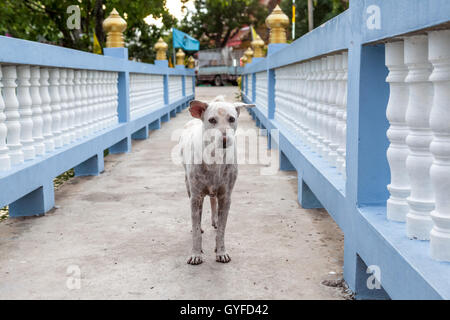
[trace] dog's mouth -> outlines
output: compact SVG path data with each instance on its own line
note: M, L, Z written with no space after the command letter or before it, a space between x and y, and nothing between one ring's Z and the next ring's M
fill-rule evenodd
M224 137L223 140L222 145L224 149L227 148L227 138Z

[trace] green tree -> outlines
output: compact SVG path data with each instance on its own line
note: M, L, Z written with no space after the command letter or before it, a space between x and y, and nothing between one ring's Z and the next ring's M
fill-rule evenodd
M165 6L165 0L136 0L130 1L120 0L1 0L0 7L0 35L9 34L14 37L28 40L46 42L80 50L92 51L94 29L102 46L104 46L106 38L102 28L103 21L113 8L117 9L128 25L124 35L129 51L130 57L142 61L148 62L153 61L155 53L152 48L161 34L165 30L169 29L177 22L175 18L169 14ZM67 8L72 5L79 5L81 16L80 29L68 29L67 20L72 13L67 13ZM164 26L161 30L146 24L142 19L151 14L156 18L162 17Z
M313 0L314 10L314 27L317 27L334 17L346 10L348 7L348 0ZM296 8L296 25L295 29L296 39L308 32L308 11L307 0L295 0ZM292 22L292 0L282 0L280 4L281 8ZM288 37L291 37L291 32L288 32Z
M188 14L180 23L180 29L185 32L200 40L201 49L212 48L219 48L224 47L228 40L237 34L240 28L246 25L252 25L257 27L264 23L267 14L267 8L260 4L259 0L197 0L195 3L195 11Z

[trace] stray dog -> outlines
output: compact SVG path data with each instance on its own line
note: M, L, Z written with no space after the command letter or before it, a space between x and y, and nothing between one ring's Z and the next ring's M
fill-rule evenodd
M203 263L201 218L204 198L208 195L210 197L212 226L217 229L216 240L216 261L224 263L231 261L230 257L226 251L224 241L224 235L231 202L231 195L238 173L236 158L235 132L238 124L238 118L241 108L256 106L239 102L231 103L225 101L223 96L218 96L209 103L194 100L190 102L189 110L194 119L188 122L185 126L179 141L181 155L185 172L185 181L191 207L192 231L193 245L192 252L186 263L195 265Z

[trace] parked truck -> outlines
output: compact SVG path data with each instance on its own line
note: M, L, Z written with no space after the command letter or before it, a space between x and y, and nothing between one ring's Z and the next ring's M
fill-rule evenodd
M202 50L197 53L196 66L196 79L197 83L210 83L215 86L221 86L228 82L234 85L237 85L237 79L242 71L240 65L240 59L243 55L244 50L235 50L231 47L224 47L226 48L216 49Z

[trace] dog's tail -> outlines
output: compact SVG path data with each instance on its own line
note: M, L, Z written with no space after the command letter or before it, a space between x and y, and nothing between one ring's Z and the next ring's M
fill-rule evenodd
M225 101L225 97L223 95L219 95L215 97L211 102L223 102Z

